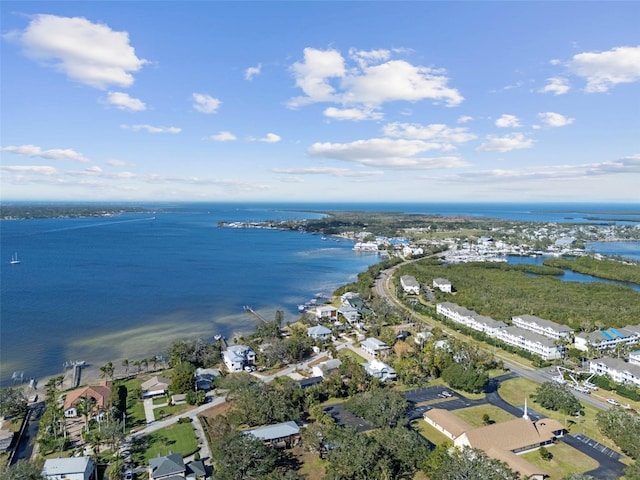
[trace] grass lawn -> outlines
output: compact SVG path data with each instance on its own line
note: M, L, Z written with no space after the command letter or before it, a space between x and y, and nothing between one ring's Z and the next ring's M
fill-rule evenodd
M325 476L326 461L319 458L317 453L304 452L300 449L294 449L293 454L295 455L296 459L300 461L302 467L297 471L309 480L323 480Z
M418 419L411 422L411 427L419 433L430 442L435 445L447 442L450 444L454 443L450 439L430 425L422 419Z
M541 458L538 450L519 455L524 459L536 466L542 469L549 475L551 479L559 479L574 473L583 473L598 467L598 462L568 445L560 442L546 448L554 455L550 461L546 461Z
M571 434L577 433L581 433L619 452L620 451L612 441L602 435L595 421L595 416L600 410L590 405L584 405L585 415L579 417L567 416L562 413L543 408L538 404L530 400L530 395L535 392L539 384L530 380L522 378L514 378L506 381L501 384L499 388L499 393L504 400L514 405L523 405L525 396L528 400L528 404L530 408L543 415L557 420L567 428Z
M349 349L346 348L339 351L338 356L341 359L348 357L352 358L354 360L359 364L366 362L367 360L361 356Z
M157 405L167 404L169 401L166 396L162 396L160 397L156 397L152 399L153 404L154 406Z
M154 415L157 420L178 414L188 410L192 407L187 404L179 404L177 405L167 406L156 408L154 410Z
M168 455L170 451L174 453L178 453L184 456L194 453L198 449L196 436L193 427L190 422L181 424L176 424L167 428L154 432L146 436L149 446L144 455L145 460L162 455Z
M480 427L484 425L482 418L485 413L489 415L490 420L495 423L499 423L514 419L515 417L498 407L491 405L483 405L479 406L461 409L451 412L458 417L464 420L473 427Z
M146 425L146 418L142 401L138 400L132 407L127 409L127 413L126 422L128 428L131 428Z

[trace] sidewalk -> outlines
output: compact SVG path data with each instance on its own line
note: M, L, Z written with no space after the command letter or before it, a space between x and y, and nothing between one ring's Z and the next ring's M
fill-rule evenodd
M153 411L154 407L152 398L146 398L148 399L144 399L143 403L145 414L146 419L146 423L149 424L153 423L155 420L155 416Z

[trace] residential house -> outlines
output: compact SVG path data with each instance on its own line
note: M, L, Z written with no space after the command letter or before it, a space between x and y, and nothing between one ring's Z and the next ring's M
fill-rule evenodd
M312 375L315 377L321 377L325 378L331 374L339 369L342 363L340 359L332 359L317 364L312 367Z
M432 409L424 414L425 421L440 431L453 441L455 447L460 448L472 447L482 450L489 456L507 463L512 470L524 477L537 480L542 480L547 476L545 472L517 455L547 445L551 445L556 438L564 435L566 429L557 421L549 418L533 421L527 416L526 403L523 417L503 422L477 428L472 427L451 412L443 409Z
M380 361L380 360L375 359L370 362L366 362L362 364L366 372L373 377L378 379L382 382L396 380L397 376L396 371L390 366Z
M141 384L143 398L147 398L159 396L164 396L168 394L171 381L167 378L156 375Z
M429 338L433 336L433 334L429 331L422 331L415 334L414 338L414 342L419 345L423 345Z
M621 383L628 383L640 388L640 365L629 362L619 358L602 357L595 359L589 361L589 371L598 375L607 375L616 382Z
M165 457L158 454L158 456L149 460L148 475L150 480L177 480L181 479L192 480L210 480L209 469L205 466L203 462L199 460L190 462L185 465L182 455L171 453Z
M80 457L58 458L48 459L45 461L41 475L48 480L97 480L97 473L96 464L92 458L87 456Z
M515 326L555 339L565 338L570 339L573 335L573 329L567 326L532 315L525 314L512 317L512 322Z
M358 323L361 317L357 309L348 304L338 307L338 313L342 315L350 324Z
M320 305L311 310L311 311L315 316L317 320L331 321L335 321L337 319L338 309L330 305Z
M244 431L242 433L246 435L251 435L256 438L261 440L267 444L279 447L287 447L297 443L300 437L300 427L293 421L289 421L281 423L257 428Z
M400 277L400 282L404 292L410 294L418 295L420 292L420 285L416 278L412 276L408 275L404 275Z
M215 379L221 376L221 372L217 369L213 368L206 369L202 368L197 368L194 374L195 378L195 386L197 390L207 391L211 390L213 383Z
M348 305L356 309L361 317L365 317L373 313L373 312L357 294L350 296L344 297Z
M302 389L317 385L323 381L324 380L322 376L314 376L307 378L303 378L297 381L298 386Z
M229 347L224 351L222 352L223 360L230 372L237 372L242 371L246 366L250 366L254 364L256 359L256 354L250 347L243 345L234 345Z
M606 330L601 330L590 332L582 332L576 335L574 339L574 344L575 348L584 351L588 351L590 345L597 350L601 351L613 348L619 344L626 344L631 345L640 343L640 325L630 325L623 328L610 328Z
M77 417L79 414L77 409L78 403L85 399L90 399L94 404L93 411L95 415L105 411L109 406L109 402L111 394L111 381L103 381L98 385L79 388L67 393L63 406L63 409L65 417Z
M330 340L332 335L332 331L328 328L322 325L317 325L308 328L307 331L308 336L314 339L319 339L323 341Z
M440 278L434 278L432 284L434 288L438 288L441 292L448 293L452 293L453 287L452 288L452 284L448 279Z
M387 354L390 350L390 346L386 344L377 338L370 337L361 342L360 347L368 354L374 357L383 356Z
M564 346L555 343L558 341L548 337L532 331L523 329L515 326L509 326L498 331L496 338L507 344L521 348L540 357L545 360L549 360L561 358L564 352Z

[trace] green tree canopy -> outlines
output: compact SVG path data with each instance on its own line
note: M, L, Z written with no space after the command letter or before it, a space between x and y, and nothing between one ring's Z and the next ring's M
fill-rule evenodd
M556 411L560 411L570 415L574 415L582 411L583 407L575 396L569 391L567 387L555 382L546 382L540 385L532 396L535 401L545 408Z

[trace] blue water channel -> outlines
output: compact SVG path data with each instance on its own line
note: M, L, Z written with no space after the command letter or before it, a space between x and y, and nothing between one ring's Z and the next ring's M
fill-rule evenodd
M604 279L585 274L580 273L569 270L563 270L563 274L559 276L555 277L562 281L570 282L591 283L599 282L600 283L608 283L620 285L634 290L640 292L640 285L624 282ZM531 257L515 256L506 256L507 260L509 264L526 264L543 266L544 257L542 256ZM533 273L529 275L535 276Z

